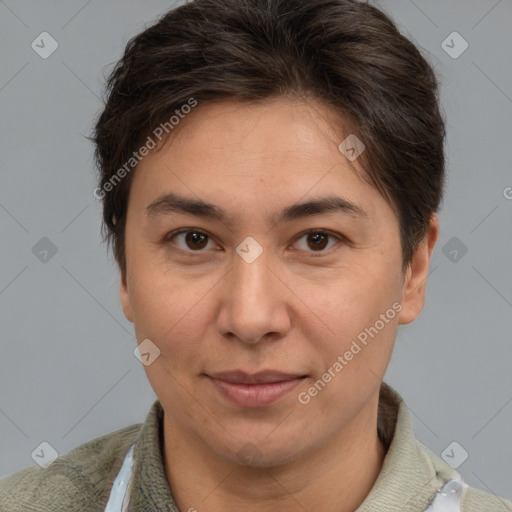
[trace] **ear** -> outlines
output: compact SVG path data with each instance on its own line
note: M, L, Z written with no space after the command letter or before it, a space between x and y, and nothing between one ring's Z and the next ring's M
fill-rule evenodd
M435 212L431 217L429 225L429 229L420 243L406 271L402 293L402 298L401 302L403 308L399 316L399 324L407 324L415 320L422 310L424 305L426 288L426 283L429 267L432 252L438 237L439 231L439 222L437 214Z
M130 299L130 295L128 289L126 272L121 272L120 281L120 298L123 311L125 316L129 321L133 323L133 314Z

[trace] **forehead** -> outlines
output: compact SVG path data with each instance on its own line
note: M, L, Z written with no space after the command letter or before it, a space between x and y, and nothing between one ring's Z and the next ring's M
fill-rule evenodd
M221 152L225 158L255 157L276 159L281 155L289 158L294 151L298 159L304 156L313 157L319 153L332 152L339 158L338 146L342 139L346 122L341 116L319 101L287 98L275 98L260 102L220 101L202 104L197 107L181 121L169 139L171 145L183 144L193 146L197 149L208 148L211 155Z
M165 144L161 145L139 163L132 183L133 193L144 198L145 208L166 193L175 192L190 199L200 199L210 204L244 207L272 210L276 202L285 205L317 197L338 195L356 207L352 211L371 213L373 203L367 199L378 199L379 193L361 178L362 171L355 162L350 162L337 148L344 137L342 120L321 103L282 99L253 104L231 101L200 104L178 124Z

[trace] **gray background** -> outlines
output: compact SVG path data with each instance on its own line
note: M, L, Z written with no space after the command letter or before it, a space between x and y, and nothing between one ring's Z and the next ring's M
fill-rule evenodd
M150 24L173 4L162 0L140 1L50 1L8 0L0 3L0 63L1 165L0 214L2 261L0 283L1 344L0 365L0 478L34 463L30 453L45 440L61 454L99 435L143 421L155 397L139 361L132 355L136 344L132 325L124 317L119 303L117 270L100 239L100 205L91 192L96 187L91 144L83 137L89 134L99 109L104 73L120 55L128 39ZM386 380L399 391L410 408L416 436L439 455L454 440L468 451L469 457L458 469L468 483L512 500L512 199L511 147L512 119L512 2L491 0L391 0L374 3L392 15L402 31L422 47L440 76L442 101L448 123L448 188L440 215L441 234L432 259L425 309L417 321L401 328ZM48 59L42 59L30 46L42 31L48 31L60 46ZM469 48L455 60L440 45L455 30L469 43ZM45 236L58 248L56 254L41 262L31 249Z

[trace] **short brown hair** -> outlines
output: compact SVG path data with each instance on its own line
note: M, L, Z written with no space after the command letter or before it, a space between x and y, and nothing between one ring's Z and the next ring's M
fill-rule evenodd
M372 5L354 0L194 0L168 12L155 24L130 40L107 81L105 106L96 123L93 140L101 190L107 185L148 135L192 98L199 103L227 99L253 102L283 96L311 97L320 100L341 114L345 126L365 144L365 150L358 159L365 177L391 205L399 220L404 270L428 229L431 216L439 207L443 195L445 158L444 153L445 124L439 108L437 78L431 66L412 42L401 34L389 16ZM130 185L133 175L130 171L103 196L103 233L123 274L126 270L124 235Z

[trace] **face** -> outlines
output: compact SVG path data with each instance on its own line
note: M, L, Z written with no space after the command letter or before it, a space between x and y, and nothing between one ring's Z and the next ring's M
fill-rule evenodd
M399 323L409 323L421 311L426 272L435 234L422 245L411 267L403 276L398 220L388 203L352 169L337 145L348 135L339 132L340 120L321 104L280 99L257 105L227 102L200 105L179 124L168 143L142 159L133 177L126 221L126 275L121 278L121 300L125 316L134 323L138 343L148 338L161 353L145 369L150 382L163 407L167 424L225 460L238 461L245 450L258 450L252 464L268 465L286 462L326 446L342 436L376 408L379 388L390 358ZM250 375L269 370L288 374L287 382L249 387L211 378L220 372L242 371ZM191 202L207 203L193 208Z

